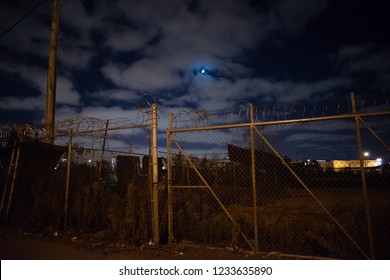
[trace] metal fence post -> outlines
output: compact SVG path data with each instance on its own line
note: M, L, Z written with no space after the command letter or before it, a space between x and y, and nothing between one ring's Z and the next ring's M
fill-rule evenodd
M152 174L152 211L153 222L152 226L153 236L153 240L154 244L158 244L160 239L159 232L159 205L158 198L159 194L158 179L158 156L157 133L157 104L153 103L152 106L152 117L151 140Z
M70 179L71 165L72 142L73 138L73 124L74 120L72 119L70 122L69 139L68 146L67 165L66 181L65 192L64 211L64 229L68 228L67 227L68 206L69 192Z
M359 115L354 117L355 122L356 136L360 166L361 179L362 183L362 190L363 194L365 211L367 222L367 226L369 242L371 258L375 260L375 251L373 239L371 220L370 212L368 202L368 196L366 180L366 176L364 164L363 153L360 128L360 119ZM356 106L354 92L351 92L350 95L351 96L352 110L353 114L356 114Z
M107 139L107 133L109 124L109 120L107 120L105 129L103 141L101 154L100 161L98 165L97 180L100 180L101 174L102 166L104 159L105 148Z
M8 199L7 207L5 216L5 220L9 219L8 218L9 213L12 201L13 194L15 186L16 176L18 171L19 165L20 152L22 141L20 140L18 144L17 152L16 157L14 170L13 175L12 182Z
M253 127L254 119L253 108L253 104L249 104L250 114L250 120L251 124L250 129L251 153L251 169L252 185L253 207L253 226L255 239L255 243L254 250L255 248L255 253L258 253L259 249L258 231L257 206L257 199L256 180L256 176L255 155L254 130L254 125Z
M0 217L2 215L5 203L5 198L7 194L9 182L9 180L11 176L13 163L15 158L15 153L17 144L16 139L13 145L12 151L8 167L7 175L6 180L4 186L0 208Z
M167 180L168 196L167 200L168 214L168 242L174 242L173 223L173 213L172 180L172 166L171 145L171 140L172 118L172 111L169 115L169 127L166 132L167 154Z

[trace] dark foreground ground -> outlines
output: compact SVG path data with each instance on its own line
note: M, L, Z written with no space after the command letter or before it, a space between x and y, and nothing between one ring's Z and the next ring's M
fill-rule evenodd
M251 252L239 250L236 251L230 248L217 248L207 247L191 244L176 244L153 246L130 247L117 244L116 245L92 244L81 241L74 237L70 238L65 236L60 236L48 238L20 232L18 233L6 234L2 233L0 236L0 258L3 260L130 260L188 260L224 260L267 259L307 259L307 257L299 256L286 255L278 253L267 253L255 255Z

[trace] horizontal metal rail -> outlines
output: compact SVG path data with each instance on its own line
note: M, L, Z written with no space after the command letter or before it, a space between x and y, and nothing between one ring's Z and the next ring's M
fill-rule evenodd
M334 120L347 119L351 118L352 119L356 117L366 117L381 116L390 115L390 111L384 111L380 112L361 113L353 114L348 114L331 116L310 118L273 121L261 122L245 123L222 125L216 125L201 127L179 128L166 129L172 133L188 132L193 131L202 131L222 129L236 128L240 128L254 126L262 126L275 125L297 123L301 123L321 121L327 121Z

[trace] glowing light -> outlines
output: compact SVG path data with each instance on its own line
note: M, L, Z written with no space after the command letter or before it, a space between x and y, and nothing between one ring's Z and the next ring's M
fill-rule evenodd
M203 67L200 72L200 73L205 74L206 72L206 71Z
M370 155L370 153L369 152L365 152L362 154L366 157Z

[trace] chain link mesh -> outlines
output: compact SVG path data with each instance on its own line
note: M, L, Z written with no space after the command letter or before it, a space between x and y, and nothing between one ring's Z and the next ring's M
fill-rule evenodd
M258 241L258 250L264 252L279 252L302 255L311 255L335 258L371 258L375 252L377 258L387 258L389 243L385 237L390 228L388 200L390 196L390 177L388 160L390 155L388 145L381 135L386 135L386 126L389 122L388 116L360 118L363 147L369 147L372 151L363 155L364 179L361 171L354 118L336 119L318 119L311 121L257 123L254 127L254 135L251 139L250 126L241 127L225 125L201 126L199 121L193 130L186 125L172 129L171 151L172 155L172 234L177 240L254 250ZM251 151L252 144L254 149L253 161ZM252 187L255 179L255 193ZM367 192L362 185L364 180ZM366 192L368 200L363 199ZM371 239L374 245L370 248Z
M262 252L277 252L338 258L389 258L390 247L387 234L390 229L389 211L390 183L390 154L388 136L389 115L329 116L328 105L296 104L289 106L254 106L252 113L244 102L232 110L208 111L181 111L172 116L171 129L167 130L169 151L166 155L167 166L159 158L159 208L161 241L189 242ZM132 245L145 244L152 236L151 190L150 145L151 111L140 112L136 116L124 119L106 120L81 117L57 123L54 144L44 142L46 133L44 129L29 125L3 127L1 137L1 221L52 236L65 231L71 231L82 237ZM362 112L374 112L374 106L360 100L357 108ZM342 102L337 107L338 113L350 113L350 103ZM362 148L358 148L355 121L359 121ZM250 124L251 114L254 122Z
M2 190L4 203L2 203L2 216L9 224L13 224L30 231L42 232L51 236L68 230L85 239L89 237L95 239L131 245L146 243L150 238L151 219L150 215L149 162L149 137L151 122L150 112L146 111L134 117L124 119L102 120L84 117L76 118L57 123L54 144L44 143L44 129L27 127L20 138L21 129L14 130L14 137L9 133L3 138L8 140L2 142L2 162L12 163L10 171L2 168ZM6 183L3 178L9 178Z

